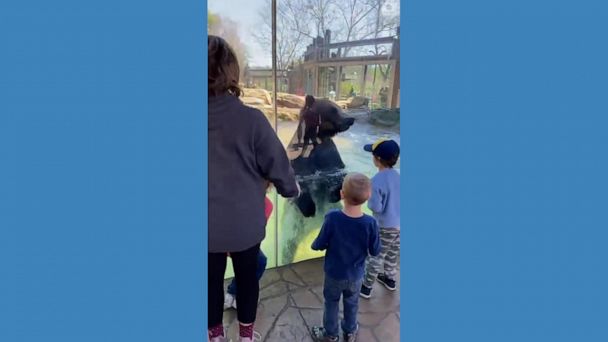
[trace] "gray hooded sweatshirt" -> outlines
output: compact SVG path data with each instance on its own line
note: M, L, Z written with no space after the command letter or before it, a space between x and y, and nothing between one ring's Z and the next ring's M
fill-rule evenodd
M264 213L266 189L266 179L272 183L282 197L297 197L299 192L296 180L285 150L268 120L261 111L244 105L236 96L229 95L209 97L208 108L208 145L209 231L209 252L213 253L242 251L250 248L264 240L266 222Z

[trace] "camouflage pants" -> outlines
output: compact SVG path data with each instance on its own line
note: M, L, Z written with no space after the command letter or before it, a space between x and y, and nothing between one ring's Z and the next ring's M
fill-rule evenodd
M396 274L397 273L396 269L399 257L400 249L400 229L386 228L380 228L379 234L380 236L381 250L379 255L374 257L369 255L366 261L366 270L363 283L366 287L371 287L379 274L383 271L388 278L395 280Z

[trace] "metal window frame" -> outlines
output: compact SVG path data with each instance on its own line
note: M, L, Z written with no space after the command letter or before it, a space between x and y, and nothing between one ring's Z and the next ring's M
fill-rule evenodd
M277 100L277 89L278 85L277 78L277 64L276 45L277 41L276 36L277 30L276 26L277 4L277 0L272 0L271 3L272 28L271 26L272 44L272 71L273 93L273 103L274 125L275 132L278 134L278 123ZM280 209L278 205L279 195L275 190L275 219L274 217L275 225L275 263L276 267L279 267L279 223Z

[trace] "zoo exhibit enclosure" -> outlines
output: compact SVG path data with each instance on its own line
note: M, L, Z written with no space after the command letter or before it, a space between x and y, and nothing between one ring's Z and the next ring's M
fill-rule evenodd
M326 30L324 37L316 37L297 62L292 61L287 68L276 71L278 119L296 120L305 94L310 94L316 97L331 99L344 109L361 109L378 110L399 108L400 82L399 77L400 61L399 27L397 27L394 36L389 36L343 42L331 42L331 30ZM272 100L274 93L273 68L245 67L243 74L243 83L246 88L245 103L267 110L267 115L272 118ZM254 89L264 89L268 91L265 95Z
M361 172L370 177L377 172L368 153L363 151L362 146L384 136L399 141L399 94L399 27L373 38L336 42L332 42L330 30L325 30L324 35L315 37L288 66L281 68L244 67L242 77L243 95L241 99L245 104L261 110L268 118L285 147L304 193L304 197L296 201L283 199L273 191L268 195L275 206L266 228L266 237L262 244L262 248L268 258L267 268L271 268L323 256L324 252L313 252L309 247L317 235L328 210L341 208L339 191L343 177L348 172ZM321 136L316 147L297 145L297 131L300 111L304 106L306 93L312 95L317 99L313 108L327 125L319 130ZM226 277L233 277L232 267L228 266Z
M398 60L389 59L383 71L389 76L385 80L376 64L371 67L366 64L370 59L349 56L341 58L334 57L329 60L308 60L301 66L312 79L298 77L277 71L279 85L278 90L288 90L293 92L280 91L275 94L263 88L244 88L243 102L263 111L275 128L293 163L301 162L307 158L300 157L301 148L293 148L300 111L304 106L304 96L298 93L298 85L310 88L321 108L325 108L323 115L335 108L339 111L341 119L354 118L354 123L343 132L334 132L329 140L315 148L334 145L336 160L326 160L326 164L333 165L333 170L309 170L305 172L296 168L300 184L313 198L316 208L314 216L306 217L293 201L283 199L274 192L268 195L276 207L268 223L262 248L268 257L268 268L323 256L323 252L311 251L310 246L320 228L325 214L328 210L342 207L335 197L336 186L340 185L345 172L359 171L371 177L376 171L372 163L370 155L362 150L362 146L381 137L389 137L399 141L399 82L395 81L399 66ZM342 87L332 99L324 93L330 86L349 81L348 87ZM352 66L358 66L362 72L354 84L347 74ZM361 89L366 89L370 94L370 89L378 89L379 96L362 96L355 93ZM345 95L343 91L352 85L355 90L354 96ZM305 154L309 159L314 152L309 146ZM335 73L326 70L341 70L342 76L337 78ZM398 50L398 38L391 38L393 44ZM264 73L256 73L258 82L263 79ZM380 95L383 88L387 96L384 100ZM314 48L327 51L328 47L318 47ZM316 160L316 168L324 160ZM231 276L232 270L229 266L227 277ZM340 65L345 59L349 63L345 66ZM378 63L378 56L371 60ZM275 103L278 109L275 114L274 107ZM244 79L251 82L253 77ZM382 107L383 102L390 107ZM328 64L336 65L329 69ZM383 56L384 62L388 56Z

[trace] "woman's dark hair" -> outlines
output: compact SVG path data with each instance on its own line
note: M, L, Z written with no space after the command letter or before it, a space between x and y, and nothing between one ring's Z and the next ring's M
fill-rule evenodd
M233 50L225 40L217 36L209 35L208 38L208 94L210 97L225 94L230 94L238 97L243 93L239 85L239 78L240 70L238 60Z

